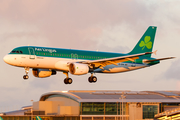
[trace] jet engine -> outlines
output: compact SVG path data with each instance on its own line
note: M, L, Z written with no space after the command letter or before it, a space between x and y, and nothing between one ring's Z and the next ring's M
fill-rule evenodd
M35 77L43 78L48 77L52 75L56 75L56 71L55 70L43 69L33 69L32 72Z
M87 74L89 71L89 66L87 64L75 63L71 63L69 66L69 72L74 75L80 75Z

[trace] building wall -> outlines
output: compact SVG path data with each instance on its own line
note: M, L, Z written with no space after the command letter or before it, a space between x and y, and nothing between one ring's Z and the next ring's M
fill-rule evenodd
M137 106L137 104L129 104L129 120L143 119L142 118L142 107L141 106Z
M147 104L135 103L133 104L129 104L129 120L137 120L146 119L144 118L149 119L153 119L155 114L159 113L159 104L149 104L151 103Z
M66 98L62 97L54 97L46 99L46 101L42 101L34 102L33 105L33 111L45 111L45 114L48 115L79 115L79 103L71 99Z
M53 105L52 101L37 101L39 102L34 102L33 105L33 111L45 111L46 116L48 113L53 113L52 105L53 107L52 103Z
M79 106L60 106L60 110L58 114L61 115L65 115L63 116L70 115L79 115Z

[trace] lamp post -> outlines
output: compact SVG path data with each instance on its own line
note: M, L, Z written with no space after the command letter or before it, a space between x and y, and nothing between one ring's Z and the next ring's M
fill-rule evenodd
M31 100L32 104L31 111L31 120L33 120L33 100Z
M122 92L122 94L120 98L118 99L122 99L122 120L123 120L123 99L127 98L126 97L125 95L124 97L124 92ZM120 109L121 109L121 108L120 107Z
M117 115L116 120L118 120L118 100L117 102L117 106L116 104L117 110Z

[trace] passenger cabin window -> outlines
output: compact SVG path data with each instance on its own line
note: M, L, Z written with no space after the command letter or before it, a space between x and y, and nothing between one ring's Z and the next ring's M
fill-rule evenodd
M16 51L16 53L19 53L19 51Z
M20 51L21 54L24 54L22 53L24 52Z

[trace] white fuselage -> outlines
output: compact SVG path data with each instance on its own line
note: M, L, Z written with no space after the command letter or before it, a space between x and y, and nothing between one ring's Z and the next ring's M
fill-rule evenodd
M38 69L52 69L60 71L69 71L69 63L74 63L82 60L72 59L61 58L49 57L39 57L35 55L20 55L22 54L17 55L9 54L4 57L4 61L8 64L19 67L40 68ZM119 63L116 67L116 65L108 65L103 68L105 69L101 69L99 68L95 70L94 71L94 72L111 73L116 73L129 71L138 69L143 68L148 66L145 64L141 64L129 63L123 64Z

